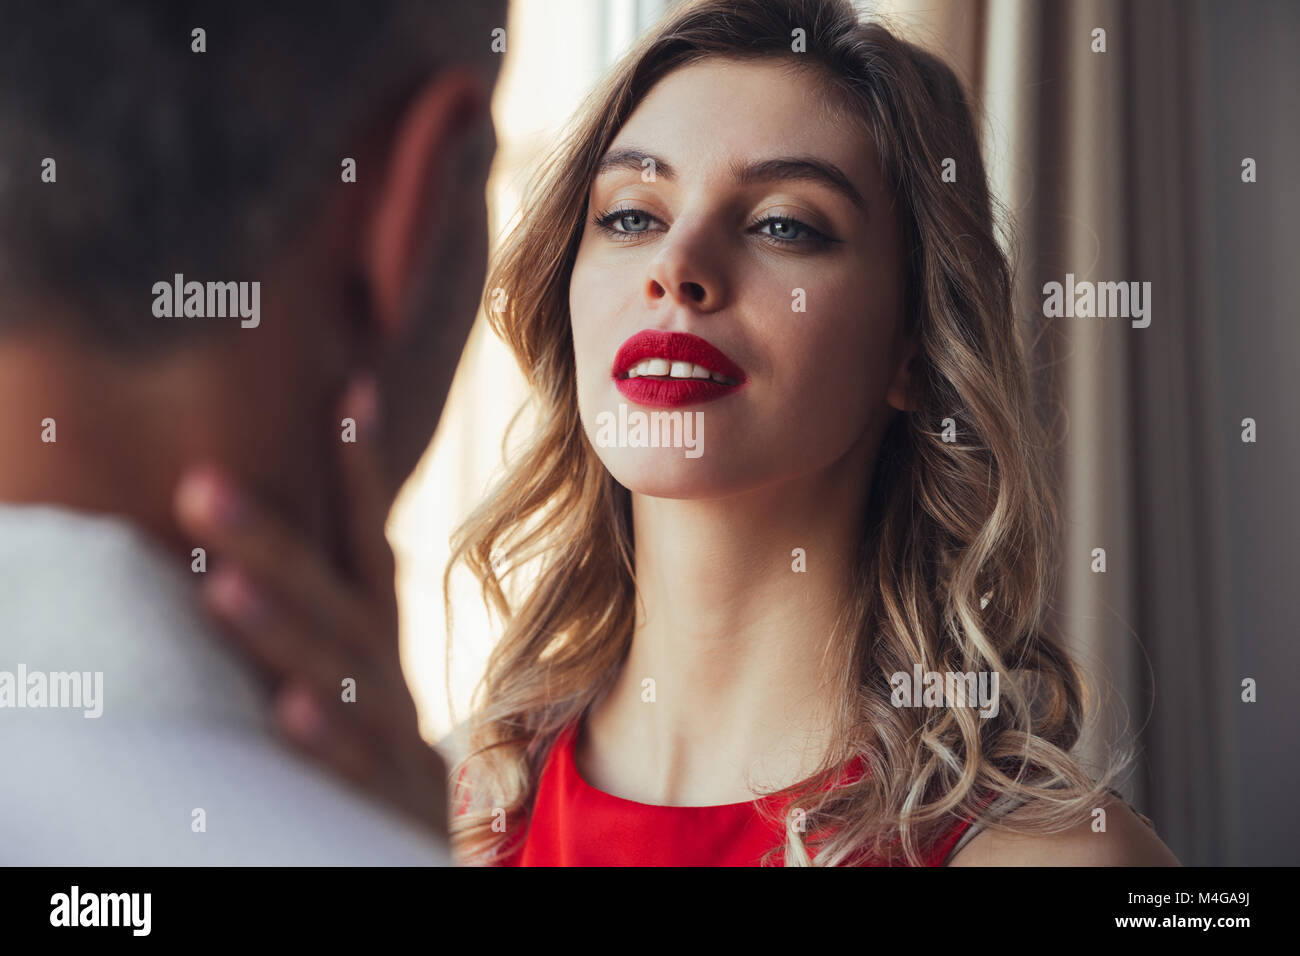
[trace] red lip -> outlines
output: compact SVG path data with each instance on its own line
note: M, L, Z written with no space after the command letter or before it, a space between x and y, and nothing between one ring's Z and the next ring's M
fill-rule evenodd
M703 338L691 334L658 330L642 330L627 340L617 352L611 375L620 393L637 404L659 407L674 407L714 400L734 392L748 381L744 370L718 349ZM726 384L709 379L678 379L643 377L624 378L628 370L646 358L662 358L671 361L684 361L711 370L736 383Z

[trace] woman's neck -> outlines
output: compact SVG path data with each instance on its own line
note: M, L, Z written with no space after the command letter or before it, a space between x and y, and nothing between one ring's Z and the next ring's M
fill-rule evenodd
M847 589L870 475L858 455L823 470L725 499L689 500L632 496L639 615L628 659L611 691L592 709L578 743L578 763L591 784L628 799L657 804L708 805L753 800L753 788L783 788L814 773L830 745L845 660L837 660L832 636Z

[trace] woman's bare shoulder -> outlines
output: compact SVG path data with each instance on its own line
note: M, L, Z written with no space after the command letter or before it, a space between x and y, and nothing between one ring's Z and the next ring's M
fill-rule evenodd
M988 829L978 833L949 863L953 866L1181 866L1180 862L1158 836L1153 827L1119 798L1110 795L1100 807L1105 810L1105 830L1094 829L1094 820L1087 820L1071 829L1054 834L1032 835ZM1006 816L1006 823L1012 824L1025 813L1023 808Z

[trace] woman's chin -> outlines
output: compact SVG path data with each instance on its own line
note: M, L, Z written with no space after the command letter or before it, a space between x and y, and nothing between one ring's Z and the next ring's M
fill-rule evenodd
M740 493L753 487L753 474L736 474L736 469L717 460L684 458L680 449L660 448L655 449L602 449L601 457L607 469L618 483L633 493L651 497L671 499L716 499Z

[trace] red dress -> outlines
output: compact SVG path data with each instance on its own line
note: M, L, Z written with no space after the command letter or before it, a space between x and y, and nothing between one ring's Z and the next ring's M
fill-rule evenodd
M559 735L543 768L525 841L502 866L757 866L766 852L784 843L782 828L759 815L755 807L764 802L775 805L775 795L749 802L712 806L658 806L623 799L598 790L580 777L574 757L577 721ZM925 858L926 865L941 866L970 823L959 820Z

